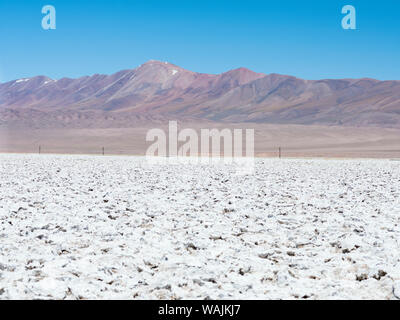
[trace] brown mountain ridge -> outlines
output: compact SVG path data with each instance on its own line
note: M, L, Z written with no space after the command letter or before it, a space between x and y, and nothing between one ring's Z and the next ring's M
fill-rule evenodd
M124 70L111 75L99 75L87 76L76 79L64 78L57 81L44 76L12 81L0 84L0 122L1 126L44 127L78 127L82 128L105 127L131 127L138 123L160 121L169 119L187 121L212 121L231 123L253 122L263 124L284 124L315 125L400 128L400 81L380 81L372 79L305 80L286 75L257 73L245 68L236 69L218 75L198 73L186 70L170 63L152 60L132 70Z

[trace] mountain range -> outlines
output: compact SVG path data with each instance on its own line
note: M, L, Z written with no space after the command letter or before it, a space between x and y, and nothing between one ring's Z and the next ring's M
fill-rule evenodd
M257 73L245 68L240 68L216 75L192 72L170 63L152 60L132 70L124 70L111 75L96 74L75 79L65 78L54 80L44 76L16 80L0 84L0 124L4 126L41 127L78 127L82 128L105 127L131 127L138 123L171 120L192 121L215 121L221 123L239 123L250 122L266 124L288 124L400 128L400 81L381 81L367 78L359 79L340 79L306 80L286 75Z

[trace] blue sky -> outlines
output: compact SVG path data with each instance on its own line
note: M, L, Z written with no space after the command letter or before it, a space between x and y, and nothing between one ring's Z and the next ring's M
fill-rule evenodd
M249 0L245 1L229 0L187 0L183 1L129 0L96 1L90 0L49 0L37 1L1 0L0 5L0 82L38 75L46 75L53 78L76 77L98 73L110 74L120 70L133 68L151 59L171 62L194 71L208 73L218 73L239 67L246 67L259 72L288 74L308 79L370 77L384 80L400 78L400 0L347 0L343 1L333 0ZM341 25L341 8L348 4L355 6L357 13L357 30L342 30ZM55 6L57 13L57 29L45 31L41 27L42 14L40 9L47 4Z

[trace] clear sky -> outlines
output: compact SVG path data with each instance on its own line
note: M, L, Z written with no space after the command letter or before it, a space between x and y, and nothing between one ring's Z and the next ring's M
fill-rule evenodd
M0 0L0 82L38 75L46 75L55 79L103 73L110 74L123 69L131 69L151 59L167 61L197 72L218 73L239 67L246 67L259 72L288 74L308 79L370 77L384 80L400 78L400 0L394 0L241 0L163 0L114 0L110 1L98 0ZM341 26L342 15L341 8L349 3L357 9L357 30L343 30ZM56 8L57 29L44 31L41 26L42 17L41 8L48 3Z

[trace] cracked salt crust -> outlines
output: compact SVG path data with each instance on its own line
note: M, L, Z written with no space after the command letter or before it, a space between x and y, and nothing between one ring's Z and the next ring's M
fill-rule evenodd
M148 165L142 157L31 155L0 155L0 299L203 299L207 297L217 299L393 299L400 298L400 163L381 160L298 160L257 159L256 175L238 176L233 168L208 165Z

